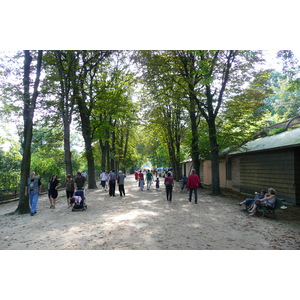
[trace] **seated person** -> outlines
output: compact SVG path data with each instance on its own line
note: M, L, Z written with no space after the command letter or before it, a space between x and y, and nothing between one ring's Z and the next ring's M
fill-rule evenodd
M252 208L248 211L250 212L249 216L253 216L257 211L257 207L261 206L274 207L275 207L276 197L276 193L275 189L269 187L268 192L263 199L259 199L255 200L255 201Z
M70 206L73 206L73 204L79 205L81 203L82 199L82 197L80 196L72 196L74 197L70 198Z
M267 192L264 190L263 189L260 193L256 192L254 193L255 197L253 198L247 198L243 201L238 203L237 204L241 206L241 205L245 204L246 208L246 209L243 209L245 212L247 209L248 208L252 206L255 201L255 200L259 199L263 199L265 196Z

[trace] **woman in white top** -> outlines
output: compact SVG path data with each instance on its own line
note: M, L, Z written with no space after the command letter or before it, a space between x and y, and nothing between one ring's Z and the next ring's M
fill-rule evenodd
M102 190L105 191L106 191L106 182L108 179L107 175L105 171L106 170L102 170L102 173L100 175Z
M263 199L257 199L254 203L252 208L249 212L251 213L248 215L253 216L257 211L257 207L260 206L264 206L275 207L276 197L276 193L275 189L269 187L268 192Z

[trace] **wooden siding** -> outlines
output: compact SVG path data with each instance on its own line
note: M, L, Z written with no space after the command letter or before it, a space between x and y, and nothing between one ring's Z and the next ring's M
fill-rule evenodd
M236 157L232 157L231 162L231 178L230 182L228 179L228 187L239 192L240 192L240 157L238 156L234 156Z
M294 160L294 149L281 150L246 154L240 156L240 192L252 193L261 189L267 189L272 186L277 191L277 195L295 203L295 183Z
M300 147L294 149L295 165L295 199L295 203L296 205L300 205Z
M186 162L182 163L182 174L186 174L186 176L189 176L191 174L191 170L193 169L192 165L192 161L188 161L190 162ZM200 166L200 178L201 182L205 184L204 177L204 163L205 162L201 161Z

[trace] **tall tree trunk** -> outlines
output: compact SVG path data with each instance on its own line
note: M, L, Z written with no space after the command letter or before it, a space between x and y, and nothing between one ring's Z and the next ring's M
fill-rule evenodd
M66 174L69 174L73 176L72 158L71 154L70 139L70 123L66 120L64 118L64 140L65 164Z
M196 107L196 103L194 99L194 94L190 95L190 102L189 115L191 123L192 139L191 149L192 163L193 167L195 170L196 174L200 176L200 160L199 155L200 157L199 146L198 129L196 115L196 111L195 113Z
M74 53L72 57L75 62L72 70L72 74L71 79L72 77L73 94L79 110L82 128L82 132L85 144L85 151L88 167L88 188L93 189L97 188L96 182L94 160L92 144L92 133L90 121L90 116L91 112L87 105L86 101L85 82L87 75L87 69L83 68L84 72L80 74L78 79L77 73L79 66L78 58L76 59Z
M221 194L220 188L219 169L219 146L217 142L216 128L214 120L210 120L209 124L208 122L209 128L209 135L211 154L211 159L212 179L212 194L216 196Z
M111 155L110 159L111 159L110 163L111 167L111 169L115 169L115 156L116 148L115 150L116 140L116 135L114 130L112 133L112 140ZM115 127L115 122L114 124L114 129Z
M215 116L213 104L213 95L211 94L211 90L210 86L206 86L207 107L208 113L207 122L209 129L210 150L211 154L211 159L212 181L212 194L218 196L216 195L220 195L220 190L219 167L219 146L217 142L217 136L215 120Z
M24 78L23 76L24 92L23 96L24 104L23 114L24 124L24 129L23 134L24 140L22 145L23 153L21 164L20 193L19 191L19 203L17 208L13 214L22 214L29 213L30 209L29 204L29 197L25 195L25 187L27 183L29 176L31 161L31 145L32 139L33 123L34 111L36 106L36 102L38 95L38 89L40 78L43 51L38 51L38 58L36 70L36 76L34 84L34 88L32 97L30 97L30 69L32 58L29 50L25 50L24 53L25 56L24 61Z
M101 137L99 140L99 146L101 153L101 166L102 170L107 169L106 166L106 161L107 153L106 149L107 150L103 142L103 140Z
M91 139L92 134L90 122L89 115L87 111L86 105L84 100L83 97L77 97L77 103L79 108L82 126L82 131L85 144L85 153L87 161L88 167L88 187L89 189L93 189L97 188L95 175L95 171L94 158L92 144L92 137Z
M61 96L60 101L60 105L59 105L62 116L64 128L64 155L66 175L67 174L73 175L72 160L71 156L70 135L70 126L72 119L73 105L74 100L72 99L70 104L69 101L70 83L71 79L70 76L65 76L65 73L62 61L62 51L55 51L56 63L60 81ZM73 65L75 62L72 55L68 55L68 62L69 68L68 75L70 75L71 71L75 66Z

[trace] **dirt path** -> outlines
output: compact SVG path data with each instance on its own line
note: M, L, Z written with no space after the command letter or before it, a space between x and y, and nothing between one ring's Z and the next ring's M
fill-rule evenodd
M98 189L87 191L86 195L88 207L87 211L73 212L67 208L64 190L60 192L57 206L55 210L49 209L49 202L46 196L41 196L38 205L38 211L36 215L7 216L3 214L16 210L17 202L0 205L0 249L42 249L73 250L78 249L101 250L126 249L161 250L165 249L190 250L207 250L258 249L265 250L282 249L293 250L300 249L300 226L294 226L279 219L251 217L240 211L240 207L235 205L236 200L229 197L212 197L207 190L200 190L198 204L190 203L187 194L179 192L179 184L175 187L172 204L166 201L164 187L156 191L153 184L150 191L139 191L133 176L129 175L125 180L125 186L126 196L121 198L116 191L116 197L109 197L107 192L103 192L98 182ZM162 187L162 178L160 182Z

